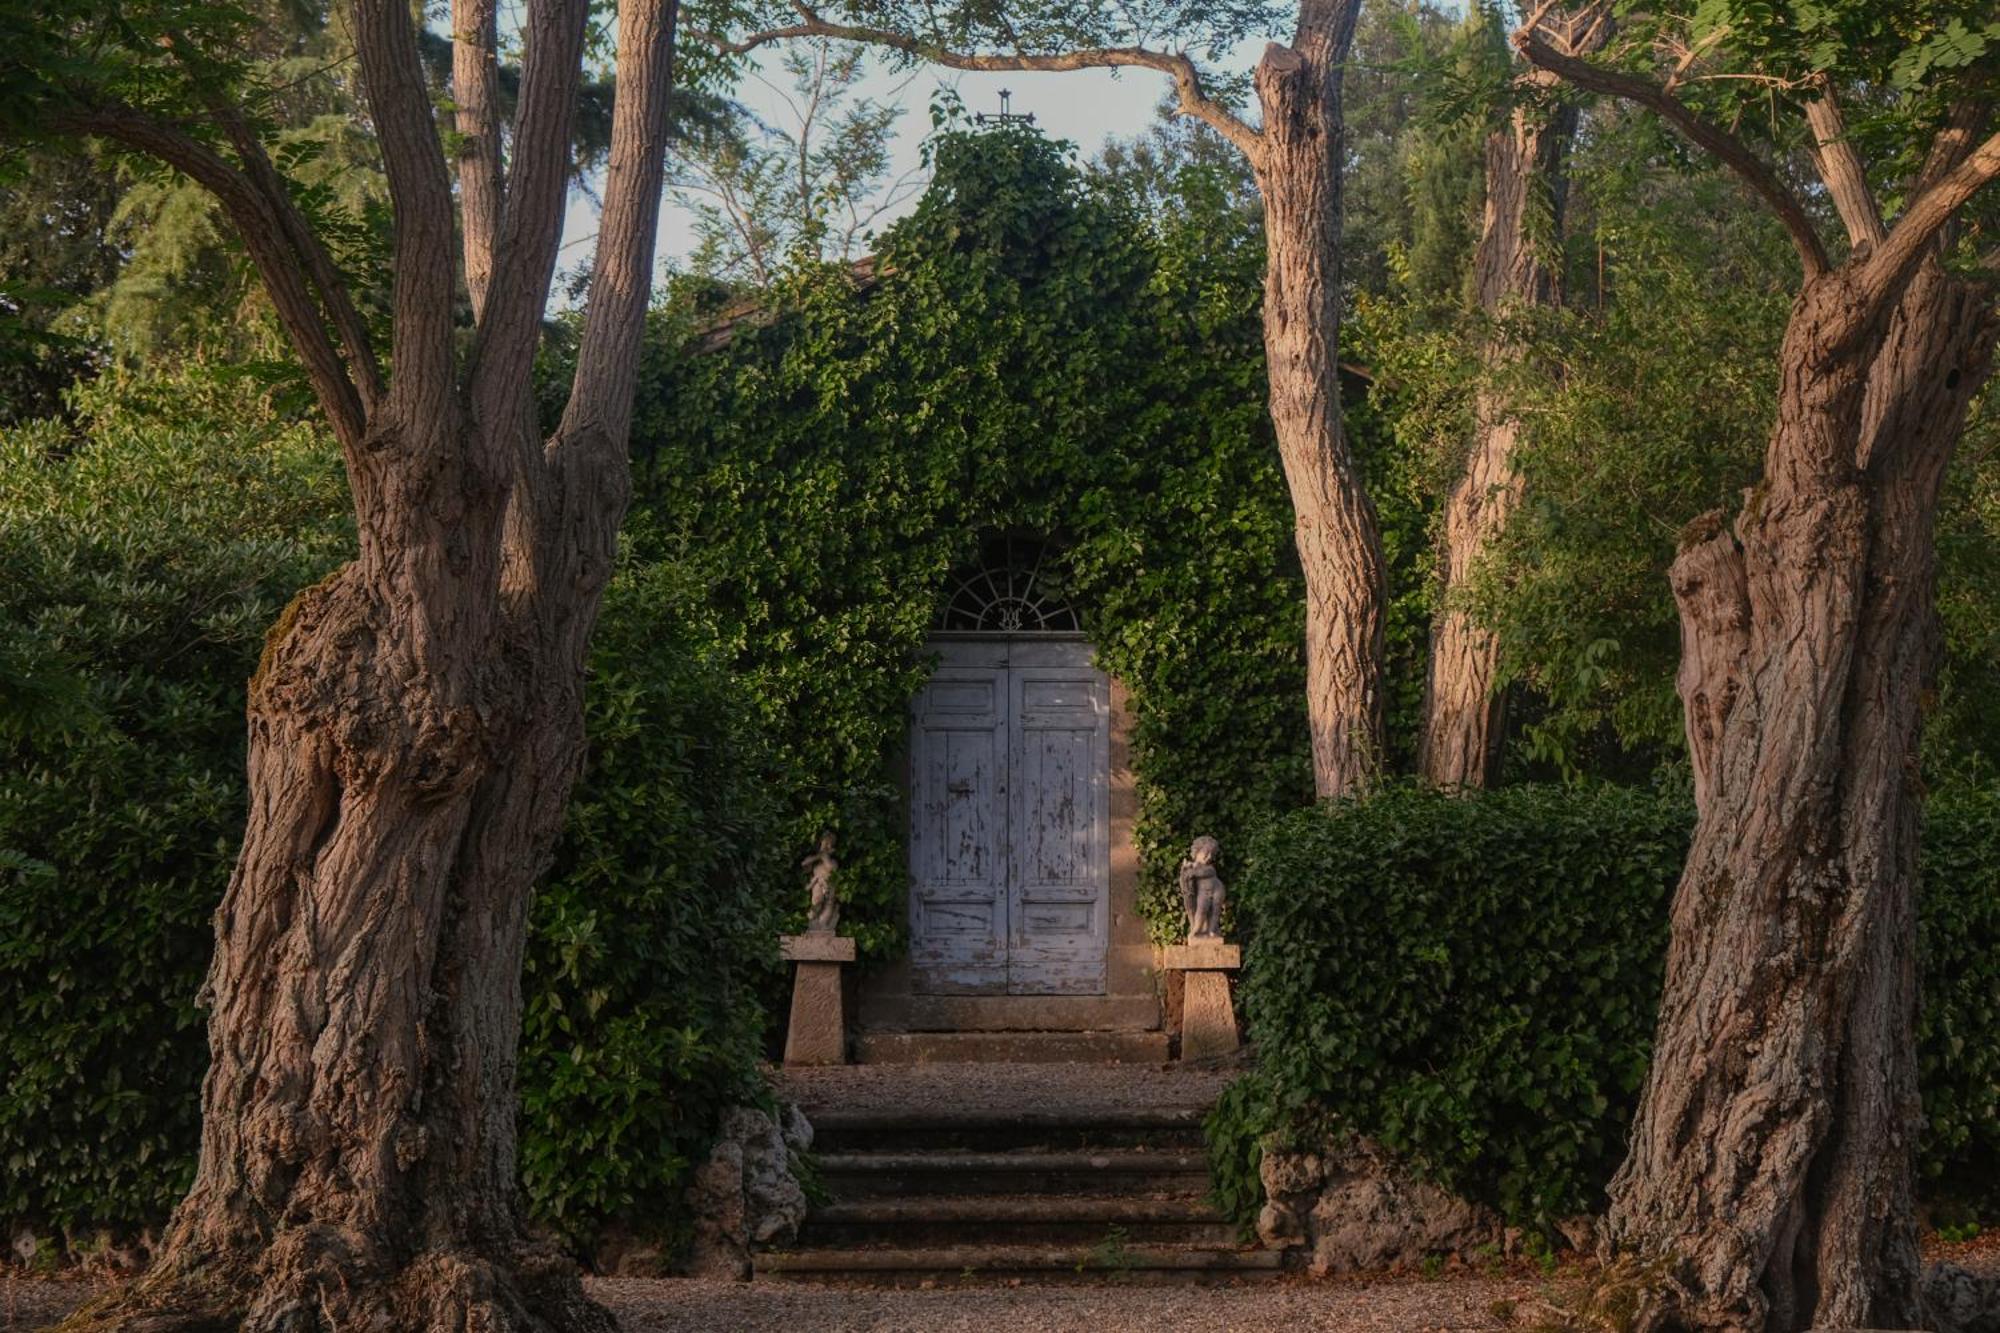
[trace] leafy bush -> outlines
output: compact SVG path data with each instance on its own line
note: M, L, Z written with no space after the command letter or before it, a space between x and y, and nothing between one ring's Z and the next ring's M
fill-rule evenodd
M1238 1211L1256 1203L1257 1140L1268 1131L1307 1139L1337 1123L1377 1139L1431 1177L1530 1225L1594 1207L1619 1160L1648 1060L1664 960L1668 909L1691 831L1692 805L1679 793L1627 789L1520 786L1460 797L1405 786L1275 821L1255 839L1236 894L1252 938L1241 994L1260 1069L1226 1097L1211 1120L1222 1198ZM1929 1126L1921 1157L1925 1177L1961 1193L2000 1186L2000 845L2000 790L1938 798L1926 818L1922 915L1927 977L1918 1055Z
M154 1222L190 1180L206 1046L195 1000L212 946L210 916L227 881L243 819L243 689L269 625L296 588L326 573L348 550L345 483L322 437L306 426L269 417L248 387L193 373L155 382L108 378L74 393L79 435L48 421L0 434L0 627L17 724L0 733L0 1096L0 1215L70 1225Z
M109 378L75 394L79 434L44 421L0 437L0 953L0 1217L66 1231L158 1223L190 1182L207 1045L195 1001L212 947L210 917L227 883L244 818L244 689L267 630L295 589L321 576L352 550L346 491L333 448L322 432L270 410L253 386L197 370L149 382ZM756 992L776 969L773 876L762 744L741 694L676 631L695 592L671 565L623 569L608 590L586 703L592 750L553 869L532 911L524 987L520 1140L524 1185L536 1214L577 1234L610 1217L671 1231L687 1161L703 1151L722 1105L762 1096L757 1067L764 1017Z
M1927 1190L1981 1207L2000 1206L2000 785L1974 789L1956 788L1932 797L1927 806L1921 844L1920 948L1922 999L1918 1029L1919 1084L1928 1122L1919 1165Z
M723 1109L769 1097L758 1069L766 1015L759 997L778 976L779 883L787 883L759 736L733 683L664 628L693 595L681 570L658 565L625 571L611 583L593 649L595 665L586 705L592 756L571 806L556 865L536 897L525 969L520 1128L523 1184L534 1213L576 1235L609 1217L656 1234L680 1226L679 1201L691 1164L705 1154Z

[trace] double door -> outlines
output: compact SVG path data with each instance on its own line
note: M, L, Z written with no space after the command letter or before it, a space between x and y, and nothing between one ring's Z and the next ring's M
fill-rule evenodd
M1052 995L1104 993L1109 901L1109 680L1091 665L1089 645L1079 640L1024 636L1014 638L956 639L937 645L941 665L912 705L909 776L912 968L914 989L920 993Z

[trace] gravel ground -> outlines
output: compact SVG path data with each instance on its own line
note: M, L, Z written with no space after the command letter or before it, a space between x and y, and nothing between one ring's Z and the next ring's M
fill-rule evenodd
M1234 1287L1145 1287L1102 1285L1031 1287L982 1286L928 1290L884 1290L783 1284L606 1280L592 1282L592 1293L618 1311L627 1329L663 1333L669 1330L727 1330L748 1333L983 1333L1004 1328L1010 1333L1120 1333L1144 1330L1160 1333L1221 1333L1225 1330L1311 1329L1358 1333L1431 1333L1502 1329L1490 1310L1495 1301L1527 1295L1531 1286L1457 1277L1448 1281L1353 1283L1265 1283Z
M1184 1069L1173 1065L1021 1064L971 1062L927 1065L862 1065L770 1070L778 1095L801 1104L809 1118L815 1109L836 1106L844 1110L953 1109L971 1107L994 1111L1063 1109L1092 1110L1168 1107L1208 1108L1238 1072L1226 1069Z
M1503 1328L1489 1310L1496 1300L1519 1298L1533 1289L1529 1284L1460 1276L1449 1280L1320 1283L1284 1282L1232 1287L1143 1287L1108 1285L1041 1287L982 1286L928 1290L899 1290L698 1280L591 1279L590 1293L617 1313L627 1333L957 1333L1089 1331L1093 1333L1221 1333L1226 1330L1311 1329L1358 1333L1439 1333ZM0 1330L23 1333L48 1327L89 1298L97 1289L91 1282L0 1279Z

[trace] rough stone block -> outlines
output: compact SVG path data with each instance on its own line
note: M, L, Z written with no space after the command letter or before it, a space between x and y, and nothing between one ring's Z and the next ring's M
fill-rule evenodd
M804 961L796 963L793 993L785 1056L786 1065L837 1065L846 1063L844 1003L841 962Z
M857 956L855 942L852 938L821 933L780 936L781 956L788 961L803 962L854 962Z
M1162 967L1168 970L1235 970L1241 966L1241 946L1217 941L1165 946L1162 950Z
M1228 975L1220 970L1203 970L1186 972L1181 1035L1181 1059L1193 1060L1226 1055L1237 1051L1239 1044Z

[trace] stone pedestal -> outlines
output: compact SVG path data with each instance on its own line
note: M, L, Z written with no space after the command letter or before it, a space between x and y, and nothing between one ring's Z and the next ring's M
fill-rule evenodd
M781 956L795 964L794 985L784 1061L786 1065L838 1065L846 1063L843 967L857 958L854 940L829 934L781 936Z
M1162 967L1183 973L1181 1060L1191 1060L1227 1055L1237 1050L1239 1043L1228 974L1240 968L1241 956L1239 945L1210 941L1170 946L1162 950Z

